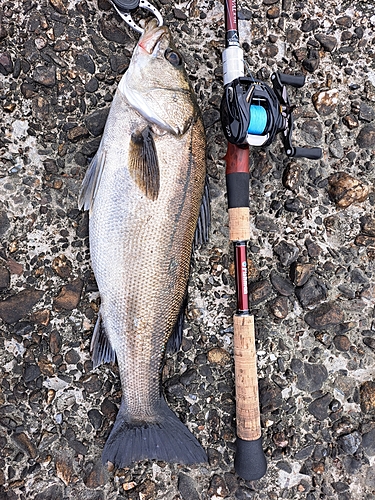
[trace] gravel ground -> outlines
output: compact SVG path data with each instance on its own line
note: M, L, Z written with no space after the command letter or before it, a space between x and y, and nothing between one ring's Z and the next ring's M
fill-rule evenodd
M194 253L183 348L165 361L164 384L169 404L206 447L210 463L192 467L147 462L139 463L130 469L109 472L101 466L101 451L116 414L121 395L117 368L109 365L93 370L88 348L100 300L89 262L87 216L77 209L77 196L88 162L97 149L114 90L128 64L137 36L120 20L106 0L3 0L0 15L0 98L2 121L0 128L0 328L0 448L0 499L152 500L255 499L375 499L375 220L374 216L375 90L375 8L370 1L256 0L239 3L240 32L249 72L267 81L273 70L307 74L308 82L303 89L291 91L291 99L297 106L295 144L323 147L324 155L320 161L285 159L279 140L266 150L252 151L250 208L252 232L249 255L250 292L256 325L263 435L268 464L266 477L247 483L236 476L233 465L235 431L232 347L232 315L235 304L232 250L228 242L224 156L226 147L219 120L219 105L222 93L223 4L216 0L193 0L175 5L166 0L157 3L185 55L188 70L198 96L206 124L213 221L209 244Z

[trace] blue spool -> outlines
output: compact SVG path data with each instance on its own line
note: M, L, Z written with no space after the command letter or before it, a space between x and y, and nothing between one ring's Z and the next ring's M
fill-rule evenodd
M254 135L262 135L266 127L267 123L267 113L265 108L259 105L250 105L250 121L248 129L248 133Z

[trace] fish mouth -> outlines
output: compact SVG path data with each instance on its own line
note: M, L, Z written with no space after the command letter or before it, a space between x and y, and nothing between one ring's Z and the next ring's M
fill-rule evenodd
M151 55L157 50L158 45L163 37L168 35L168 28L165 26L160 26L155 18L153 18L147 22L144 28L144 32L141 38L138 43L138 46L144 51Z

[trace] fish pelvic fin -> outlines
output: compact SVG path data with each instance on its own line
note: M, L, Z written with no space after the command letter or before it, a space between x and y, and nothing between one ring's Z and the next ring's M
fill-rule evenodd
M131 419L122 404L119 411L114 425L105 445L102 456L103 465L110 461L117 469L129 466L133 463L144 460L161 460L169 463L192 464L207 462L207 455L198 441L193 435L171 410L162 397L156 413L152 420L149 418L145 421Z
M133 133L130 140L129 155L129 170L133 178L137 185L146 196L152 200L156 200L158 196L160 187L160 173L156 149L152 133L150 127L147 127L141 131Z
M80 191L79 196L78 203L79 209L90 210L90 212L96 196L99 186L105 162L106 156L106 152L99 147L99 149L92 160L85 175Z
M116 359L116 355L114 350L111 345L108 337L105 330L101 314L99 310L98 318L94 329L92 338L91 343L91 353L94 369L98 366L103 363L114 363Z
M201 206L194 238L194 249L201 245L207 243L209 238L209 232L211 221L210 203L210 199L209 182L208 175L206 175L204 188Z

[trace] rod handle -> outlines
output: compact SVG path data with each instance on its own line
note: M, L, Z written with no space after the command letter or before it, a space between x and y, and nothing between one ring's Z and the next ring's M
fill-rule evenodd
M261 433L259 400L254 325L254 317L248 314L234 314L234 352L235 374L236 404L237 438L238 450L235 461L236 472L245 479L259 479L266 471L266 462L261 445Z
M293 148L292 149L292 154L287 156L290 156L296 158L305 158L309 159L316 160L320 159L322 156L322 149L317 147L308 148L302 147L295 147Z
M292 86L296 88L300 88L304 86L305 82L305 76L303 75L291 75L278 72L279 77L280 81L283 85L288 85Z

